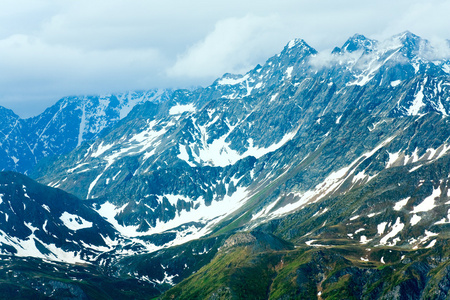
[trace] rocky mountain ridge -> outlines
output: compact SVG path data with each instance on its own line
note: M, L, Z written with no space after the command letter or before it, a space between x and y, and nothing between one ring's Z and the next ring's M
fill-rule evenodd
M280 53L243 75L226 74L207 88L174 91L163 101L147 101L138 106L101 136L81 144L73 151L51 162L38 164L33 174L40 182L72 193L85 201L95 215L101 216L111 225L120 243L93 261L112 277L132 276L164 291L188 278L163 297L182 299L196 297L216 299L251 297L277 299L305 297L330 300L344 290L349 297L372 299L401 299L409 284L414 286L413 300L429 294L431 299L440 299L446 290L447 264L445 260L427 261L427 254L446 256L450 218L449 121L450 49L434 48L431 43L409 32L405 32L380 43L357 34L331 53L319 53L300 39L290 41ZM255 279L256 274L264 275L261 282L245 290L238 278ZM214 274L214 285L204 274ZM368 280L359 283L360 276ZM362 290L351 287L364 286Z
M2 107L0 113L2 119L0 147L1 158L0 163L0 170L10 170L30 174L34 166L42 159L55 157L70 152L85 141L92 140L100 136L105 129L109 128L125 117L135 105L148 101L164 101L170 94L171 90L150 90L142 92L134 92L96 96L77 96L65 97L39 115L26 119L22 119L11 111Z
M256 218L272 218L299 208L324 189L318 188L321 183L329 189L337 184L327 182L343 178L327 178L362 165L361 160L369 161L381 151L389 152L378 163L388 167L394 164L387 157L416 155L418 160L429 150L441 157L447 153L446 135L442 134L440 140L429 141L424 130L420 134L410 135L401 133L414 124L433 116L433 112L446 117L448 113L448 61L430 61L425 58L433 49L428 42L406 31L381 44L358 35L349 39L339 51L334 50L325 66L319 54L302 40L292 40L280 54L270 58L264 66L258 66L243 76L225 75L206 88L193 91L175 91L171 99L158 104L147 103L139 107L103 138L81 148L58 161L40 181L70 191L82 198L98 199L98 212L106 211L100 207L108 207L114 210L113 215L104 216L111 221L117 220L116 228L134 228L132 235L158 233L194 221L198 224L187 231L194 237L196 232L208 233L224 217L222 206L228 207L228 214L250 213L249 204ZM357 186L366 182L377 172L366 169L352 175L359 175ZM404 145L420 144L419 149ZM73 182L82 183L76 189ZM345 142L338 149L335 144ZM334 159L334 164L323 164ZM281 192L286 200L278 198ZM445 133L446 124L441 125ZM281 190L288 183L289 187Z

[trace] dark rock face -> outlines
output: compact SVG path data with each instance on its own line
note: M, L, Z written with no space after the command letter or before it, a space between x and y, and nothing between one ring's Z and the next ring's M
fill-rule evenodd
M434 48L426 41L406 31L382 43L357 35L351 38L337 51L324 58L302 40L292 40L280 53L244 75L226 74L210 86L192 91L180 90L173 92L165 102L148 102L136 108L102 137L37 170L36 176L40 181L73 193L79 197L91 199L98 212L108 205L115 207L115 220L123 227L133 226L138 233L160 233L161 223L168 229L179 226L183 219L197 222L195 231L208 228L213 219L216 229L244 226L274 218L313 202L344 194L365 184L373 177L395 166L430 162L447 155L446 141L449 131L447 122L449 89L446 60L432 61L427 56ZM422 195L417 194L414 206L432 194L433 189L424 184ZM298 228L289 228L292 238L305 233ZM396 215L386 219L394 225L398 216L403 225L407 219ZM221 205L233 208L223 212ZM205 216L196 213L209 210ZM325 221L329 212L322 216Z
M32 166L42 157L66 153L54 159L38 163L32 175L40 182L60 188L81 198L91 211L84 216L78 211L67 211L77 225L84 226L101 215L113 226L108 229L110 239L121 242L96 258L98 262L113 273L122 274L120 268L164 290L192 274L194 294L213 299L246 297L252 294L264 299L321 298L345 297L359 299L418 299L426 294L443 295L446 290L447 273L435 276L436 267L418 254L404 258L395 250L399 247L413 251L440 247L446 238L450 220L449 167L450 61L440 57L429 42L408 31L381 43L356 34L330 54L319 53L301 40L292 40L281 52L244 75L225 74L210 86L193 90L176 90L137 106L127 115L119 113L125 98L111 96L106 99L92 98L85 101L65 99L40 116L25 122L9 111L3 109L5 136L31 126L38 129L27 133L28 144L42 156L24 155ZM179 245L190 241L205 243L212 252L198 265L185 253L186 266L177 259L176 268L167 268L168 254L163 247L176 246L180 254L195 249ZM22 238L44 231L43 219L38 223L24 223L7 229L9 234ZM214 274L220 285L213 284L196 272L202 267L208 268L217 267L230 277ZM259 272L264 280L247 289L241 279ZM103 246L104 233L81 237L93 245ZM26 144L5 138L4 149L27 149ZM39 236L34 247L44 256L49 243ZM195 289L196 284L205 280L212 286L207 292ZM3 251L11 253L18 249L5 242ZM15 193L26 203L25 192L16 187ZM18 203L5 213L23 212ZM139 269L137 275L125 267L127 262ZM221 248L209 238L219 238L225 241ZM311 251L315 247L331 248L327 252ZM19 158L5 152L6 161ZM219 257L230 261L222 266ZM371 254L365 249L380 249ZM130 253L142 255L130 258Z
M11 172L0 172L0 179L0 230L2 241L0 248L1 254L11 254L21 256L35 256L59 261L65 254L69 260L76 262L94 260L100 253L99 248L108 249L107 240L116 240L118 235L114 228L94 211L79 199L61 190L54 189L37 183L23 175Z
M446 299L448 296L450 289L450 266L447 266L444 270L444 275L438 284L438 288L434 293L435 299Z
M112 277L105 275L102 271L91 265L80 265L57 263L34 258L23 258L7 256L2 255L0 262L0 276L2 280L0 284L0 291L3 299L91 299L147 299L159 295L160 291L152 285L129 277Z

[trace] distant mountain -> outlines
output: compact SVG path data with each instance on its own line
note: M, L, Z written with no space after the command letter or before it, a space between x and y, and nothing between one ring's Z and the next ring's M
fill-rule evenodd
M0 159L0 170L10 170L29 174L38 161L44 158L56 156L67 153L79 146L83 141L95 139L106 129L110 127L126 116L135 105L148 101L158 102L163 100L171 94L170 90L149 90L151 91L125 93L116 95L68 97L62 99L38 116L26 119L21 119L11 111L1 107L0 114L2 121L0 143L0 153L4 153Z
M79 199L65 192L39 184L21 174L10 172L0 172L0 179L0 248L1 254L10 254L23 257L29 256L75 263L95 260L102 253L111 249L111 243L117 239L118 235L114 228L94 211Z
M333 299L337 297L352 299L444 299L450 289L448 233L450 221L450 125L450 74L449 49L436 48L429 42L409 32L405 32L384 41L376 41L357 34L330 53L319 53L300 38L290 41L281 52L243 75L226 74L207 87L193 90L175 90L162 101L145 101L100 135L72 140L78 147L52 161L40 160L32 176L40 182L76 195L111 226L116 234L110 249L89 262L97 264L108 276L129 276L147 282L165 293L161 298L176 299ZM4 235L12 239L16 233L11 231ZM9 112L10 123L16 118ZM94 222L80 215L87 222Z

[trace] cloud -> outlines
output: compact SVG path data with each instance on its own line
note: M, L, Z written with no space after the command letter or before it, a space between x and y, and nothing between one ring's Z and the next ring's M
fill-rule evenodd
M403 5L402 9L398 8L395 10L396 14L382 26L381 25L378 31L378 38L382 37L386 38L394 34L408 30L422 37L427 38L439 37L442 38L450 38L450 30L449 32L450 20L448 17L448 11L450 11L450 2L441 0L431 0L429 1L411 1L410 3Z
M280 20L275 16L263 17L248 15L241 18L231 18L219 21L215 26L214 30L207 35L203 40L193 45L184 53L179 56L175 64L168 71L169 76L174 77L184 77L202 79L211 79L222 75L227 72L232 73L240 73L245 72L257 63L263 62L270 56L274 54L275 50L269 45L273 44L278 46L280 41L276 34L280 28Z
M288 41L294 38L301 38L317 50L321 51L342 45L349 36L358 33L380 40L405 30L409 30L425 38L437 39L450 38L450 19L446 16L450 8L450 2L443 0L420 1L416 0L381 1L331 0L312 1L308 0L270 0L252 1L230 0L224 1L184 0L82 0L72 1L50 0L2 0L0 5L0 105L11 107L16 111L27 103L28 115L39 113L45 107L61 97L72 94L97 93L166 87L178 87L209 84L217 77L225 73L242 73L279 52Z
M19 113L26 115L33 114L25 110L31 109L29 104L24 107L24 103L39 101L39 108L42 109L51 104L57 99L67 95L93 93L106 93L147 88L165 84L161 81L157 81L158 76L163 68L165 59L158 50L150 48L138 49L121 49L87 50L65 46L48 44L38 38L22 35L15 35L0 41L0 69L4 71L0 72L0 97L4 103L15 104L15 110L20 109Z
M362 50L349 53L350 52L345 52L341 54L337 55L333 54L331 50L325 50L320 52L316 55L310 58L309 62L312 67L316 69L320 69L329 67L334 65L338 65L342 63L354 64L357 61L361 59L363 52Z

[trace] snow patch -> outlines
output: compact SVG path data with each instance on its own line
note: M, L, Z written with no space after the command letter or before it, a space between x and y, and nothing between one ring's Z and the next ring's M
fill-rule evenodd
M378 213L371 213L366 216L369 218L371 218L377 215L381 214L381 212L376 212Z
M38 239L34 234L29 235L24 241L16 237L7 236L6 233L0 230L0 244L9 245L18 252L13 255L21 257L34 257L59 261L70 263L85 263L85 261L79 257L79 253L70 251L66 252L52 244L46 244ZM51 253L43 254L36 246L36 241L43 245Z
M192 222L197 222L205 225L202 229L192 226L188 227L184 232L177 232L177 237L174 241L170 243L170 246L177 245L198 238L207 234L214 224L216 224L225 217L241 207L247 200L247 193L245 188L239 187L231 196L227 195L220 201L213 201L207 206L202 196L195 200L196 201L185 196L175 195L165 195L173 203L181 197L186 201L194 201L198 207L189 211L182 210L178 212L174 219L164 222L158 220L155 226L151 228L146 232L137 232L138 226L124 226L119 224L115 218L116 215L122 211L128 204L121 207L117 207L110 202L106 202L96 211L117 229L123 236L134 237L160 233L173 229Z
M382 235L384 233L387 223L388 222L383 222L377 225L377 231L379 235Z
M431 248L435 246L433 245L435 245L437 240L435 239L429 243L425 248Z
M164 279L160 281L161 280L154 279L153 281L158 284L160 285L163 284L168 284L172 286L174 286L173 280L174 278L179 276L178 274L172 275L168 275L166 271L164 273Z
M389 161L388 162L386 168L389 168L393 166L394 164L398 159L400 155L400 151L395 153L390 153L388 152L389 157Z
M299 39L292 39L288 44L288 49L290 49L294 47L295 47L295 46L299 41Z
M382 245L395 246L400 239L397 238L392 240L392 242L388 244L388 240L395 237L395 236L403 230L405 224L401 223L400 217L398 217L395 224L393 225L392 226L392 230L387 234L380 240L380 245Z
M187 151L187 147L189 146L183 145L179 145L179 151L180 153L176 156L180 159L183 160L189 164L189 166L193 167L197 166L195 164L190 161L188 152Z
M357 230L354 232L355 235L359 233L360 232L364 231L366 229L363 228L361 228Z
M67 212L65 212L61 215L60 219L64 224L66 227L74 231L87 228L91 228L93 224L92 222L87 221L81 217L80 216L71 214Z
M267 215L273 208L277 203L277 201L275 201L270 204L257 213L252 216L252 221ZM313 217L319 214L321 212L319 211L315 213ZM325 209L324 213L327 209Z
M413 102L409 108L408 107L407 114L410 115L418 115L421 108L425 106L424 101L423 103L424 94L423 92L425 84L426 84L427 80L427 78L425 78L423 83L420 88L420 89L415 96L415 98Z
M371 240L372 239L368 239L365 235L361 235L363 236L360 236L360 243L362 244L366 244L370 242Z
M410 169L409 172L410 173L411 173L422 167L422 165L417 165L419 166L416 166Z
M50 213L50 209L46 204L42 204L42 207Z
M272 95L270 101L268 102L272 102L278 97L279 93L275 93L277 94Z
M292 76L293 67L291 66L286 69L287 78L291 78Z
M92 156L90 157L98 157L102 155L105 152L113 147L113 144L107 145L103 145L103 140L98 146L96 151L90 155Z
M196 110L193 104L191 102L190 104L182 105L178 104L170 108L169 113L171 115L176 115L181 114L185 112L195 112Z
M193 151L191 151L194 161L214 166L224 167L233 164L242 159L249 156L254 156L255 158L259 158L266 154L274 151L278 149L295 136L296 131L285 134L280 141L266 148L261 148L253 146L253 139L248 139L249 146L246 152L240 154L235 150L230 147L230 143L225 141L228 135L225 135L215 140L210 144L204 144L203 148L199 149L198 154ZM195 166L189 159L187 148L187 145L179 145L179 149L180 153L177 157L185 161L191 166Z
M400 211L407 203L409 201L410 197L403 199L399 201L395 204L393 209L396 211Z
M421 217L415 214L414 214L410 221L411 226L413 226L417 224L421 219Z
M436 206L435 202L435 198L439 197L441 193L440 187L438 186L437 188L433 190L433 193L422 201L419 205L415 206L412 212L411 213L425 212L428 211L432 210Z
M410 244L412 244L416 243L416 244L413 248L413 249L417 249L419 244L423 244L427 242L429 239L433 237L438 236L438 233L434 233L430 231L426 230L425 229L424 236L419 239L420 240L412 239L410 240ZM433 247L435 243L435 242L432 241L428 246ZM436 241L435 239L434 241Z
M245 81L249 78L249 74L246 75L242 77L237 79L229 78L223 78L218 81L218 84L221 85L236 85L241 83Z
M400 80L394 80L396 81L391 81L390 85L393 87L395 87L399 85L399 83L400 85L402 81Z
M354 173L356 168L366 159L370 157L375 154L378 150L386 145L392 141L395 137L389 137L370 151L362 155L353 161L350 165L339 170L331 173L323 182L315 186L314 189L301 193L295 194L300 198L297 202L288 204L285 206L280 208L273 213L273 215L282 215L290 212L300 208L309 202L316 202L330 194L338 190L345 181ZM367 180L371 180L374 176L369 176Z

